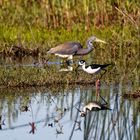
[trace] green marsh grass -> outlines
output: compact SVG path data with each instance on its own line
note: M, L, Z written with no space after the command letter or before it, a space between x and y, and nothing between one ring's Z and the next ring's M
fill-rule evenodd
M0 4L1 8L0 13L2 21L11 25L20 25L24 26L28 23L29 23L34 26L40 27L41 26L53 29L51 28L65 27L69 29L75 24L84 24L86 28L94 25L95 26L105 26L109 25L113 23L119 23L122 19L125 23L129 22L127 18L123 18L122 13L118 12L116 8L130 16L130 18L135 20L136 23L139 23L139 17L138 19L140 5L138 0L126 0L128 1L114 0L108 1L102 0L98 1L92 0L70 0L72 1L64 0L65 1L59 0L45 0L47 1L41 0L36 0L38 1L32 0L18 0L20 1L12 0L3 0Z
M139 46L138 31L131 25L121 27L117 26L116 28L112 26L103 29L91 28L90 32L83 31L79 32L75 29L69 33L67 30L63 29L52 30L50 31L44 29L43 33L39 33L39 38L37 33L42 31L35 31L39 29L32 29L33 34L35 39L32 39L32 34L26 30L25 30L22 38L21 36L21 41L24 37L24 42L20 42L22 45L32 49L39 46L40 56L50 60L48 61L57 61L57 57L50 55L46 53L48 49L66 41L72 40L81 42L85 47L85 42L87 38L93 34L106 41L108 44L100 44L94 43L95 47L94 51L87 55L82 58L90 63L113 63L112 69L105 78L111 77L105 80L108 82L111 80L117 81L121 80L126 82L130 80L135 82L133 83L139 83L139 78L140 73L139 64L139 57L140 53L139 50ZM78 84L91 83L95 82L94 76L92 78L86 74L78 72L83 77L76 77L75 72L60 72L54 67L49 66L45 68L31 68L15 67L7 69L1 68L1 75L0 73L1 80L0 85L11 86L40 86L54 84L73 84L80 83ZM10 44L19 45L18 39L10 41ZM79 57L75 57L75 62L79 60ZM11 47L7 45L7 50ZM27 33L30 36L26 36ZM36 39L36 42L32 41ZM28 40L29 37L31 40Z

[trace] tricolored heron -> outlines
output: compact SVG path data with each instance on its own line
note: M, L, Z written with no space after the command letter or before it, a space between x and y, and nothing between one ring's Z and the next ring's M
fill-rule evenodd
M59 45L55 47L50 49L47 53L50 54L55 54L57 56L64 58L68 58L68 60L72 60L74 55L85 55L89 53L93 50L94 47L92 43L95 41L95 42L99 42L106 43L106 42L102 40L97 38L98 37L92 36L89 38L88 39L86 43L87 47L88 48L83 48L83 46L78 42L67 42Z

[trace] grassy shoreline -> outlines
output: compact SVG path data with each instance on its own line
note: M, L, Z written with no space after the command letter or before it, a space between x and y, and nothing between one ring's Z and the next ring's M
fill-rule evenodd
M58 44L69 40L73 40L81 42L85 47L85 42L88 37L93 34L106 41L108 43L104 45L102 44L94 44L96 48L95 48L93 52L88 55L82 58L91 62L98 63L111 63L115 64L114 73L110 76L109 73L107 77L113 77L110 79L117 79L118 82L120 79L124 79L123 82L127 82L128 79L132 79L132 81L139 81L140 70L139 69L139 59L140 51L138 35L138 31L130 25L122 27L120 26L115 27L111 26L103 29L91 28L90 32L83 31L79 32L75 29L70 32L64 29L51 30L51 31L44 29L42 30L34 28L31 32L23 29L23 33L20 34L24 36L18 39L18 26L15 32L12 27L9 31L8 28L1 28L3 31L5 38L1 38L0 42L1 42L0 48L1 54L6 53L3 57L8 56L12 57L13 56L17 57L14 52L12 52L13 48L18 47L26 50L28 55L30 51L38 50L36 54L37 57L47 59L49 58L55 61L56 61L56 57L46 55L47 50L52 47ZM20 67L18 68L14 67L9 69L4 68L0 68L0 86L11 87L17 87L40 86L52 84L60 85L65 84L93 84L95 82L89 80L91 76L87 76L83 72L81 81L79 78L75 79L75 72L70 72L64 76L57 71L54 67L42 68L24 68ZM21 57L23 60L27 56L25 53L25 57L21 55ZM75 58L76 62L80 58ZM22 52L19 50L20 54ZM9 39L11 36L11 40ZM27 39L30 38L30 40Z
M48 30L45 28L41 28L31 27L31 29L30 30L25 27L20 27L12 26L6 27L5 25L1 24L0 23L1 28L0 29L0 50L1 54L4 52L8 54L12 49L11 48L18 46L18 47L22 47L26 49L30 49L32 50L39 49L40 53L44 52L50 48L67 41L78 41L82 43L84 47L85 46L85 42L87 38L93 35L94 35L104 40L109 44L106 45L110 44L113 49L118 49L117 47L121 46L130 47L133 45L134 47L139 45L139 30L138 30L131 25L122 26L118 25L114 25L103 28L101 28L91 27L89 32L82 30L84 26L78 27L78 26L74 28L70 31L67 30L62 28L58 29L54 29ZM138 46L137 48L133 48L135 49L139 49Z
M77 84L79 85L83 85L87 84L95 86L95 82L96 80L100 75L101 74L95 75L91 75L87 74L81 70L77 71L67 72L61 72L53 66L39 68L35 67L30 68L25 68L21 66L19 67L13 67L15 66L8 68L1 68L0 71L0 86L1 88L8 87L30 87L49 86L54 85L58 86L65 85L73 85ZM108 71L101 81L103 83L107 84L107 85L115 83L123 83L125 84L131 82L134 84L139 85L139 69L138 69L134 72L130 72L126 70L122 70L123 68L120 69L115 66L113 66L109 68ZM130 69L134 69L133 67Z

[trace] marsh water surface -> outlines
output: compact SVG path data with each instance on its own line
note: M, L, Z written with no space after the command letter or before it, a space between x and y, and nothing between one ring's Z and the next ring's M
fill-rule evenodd
M80 117L79 112L76 108L82 109L85 104L90 101L96 100L95 93L95 87L91 85L89 86L80 86L50 87L19 89L1 89L0 94L0 102L1 122L1 126L0 135L1 139L10 140L20 140L24 139L28 140L49 139L56 140L54 139L63 140L74 140L79 139L83 140L104 139L114 139L118 140L123 139L133 139L138 140L140 132L140 104L138 100L124 100L122 96L122 92L126 92L132 89L132 85L130 84L122 86L120 83L116 84L104 85L101 87L101 91L100 93L108 103L111 110L95 111L88 113L86 117Z
M135 63L128 65L130 68L128 69L127 65L127 60L123 65L116 61L116 65L111 68L104 77L104 79L101 79L100 94L108 103L108 107L112 110L95 111L89 112L85 117L81 117L79 112L88 102L97 100L96 93L96 88L94 82L89 84L82 85L60 84L53 84L40 87L31 87L21 86L20 88L10 87L7 88L3 87L0 88L0 138L6 140L36 140L41 139L64 140L95 140L107 139L124 140L136 140L140 139L140 103L139 99L132 99L130 100L123 97L124 94L129 92L134 91L139 88L139 70ZM40 78L41 73L48 70L53 64L53 68L56 69L53 73L52 77L58 76L61 68L59 61L50 60L52 61L47 61L47 68L43 67L46 65L42 60L30 58L18 60L11 58L2 59L1 57L0 64L2 70L4 66L4 70L1 76L5 75L5 79L8 75L8 78L12 81L16 79L15 75L16 76L22 80L22 67L25 71L27 67L31 67L28 72L29 78L36 79ZM80 69L78 77L85 79L82 72ZM20 73L21 75L17 75L17 70L16 66L20 68ZM14 70L14 77L10 71L13 66ZM66 71L63 75L63 70L61 72L65 79ZM72 75L73 71L70 71L68 77ZM86 75L84 76L91 79L90 75ZM32 68L37 71L36 76ZM45 73L41 76L44 80ZM99 102L104 102L100 97ZM7 75L3 73L7 71ZM41 70L39 74L37 73ZM77 59L76 64L77 66Z

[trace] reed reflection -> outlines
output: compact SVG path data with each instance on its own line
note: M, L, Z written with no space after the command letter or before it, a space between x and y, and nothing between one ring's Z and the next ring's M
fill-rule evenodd
M140 127L139 101L133 101L125 100L121 94L126 90L120 87L123 86L119 84L117 88L116 85L112 85L105 88L101 86L100 91L100 102L104 105L107 101L107 107L112 110L89 111L84 117L80 117L80 112L86 104L87 105L90 101L96 101L97 99L95 95L96 91L95 86L85 86L67 87L69 86L61 87L54 87L44 88L44 87L37 89L35 88L31 89L7 90L1 90L0 99L0 114L1 116L0 121L1 135L4 133L9 133L9 130L13 131L15 128L17 132L21 130L26 134L26 132L33 134L37 134L41 136L45 135L49 137L50 135L55 138L59 139L67 137L70 140L74 140L78 137L85 140L98 139L127 139L139 139L138 131ZM45 132L52 132L50 134ZM79 110L75 109L78 108Z

